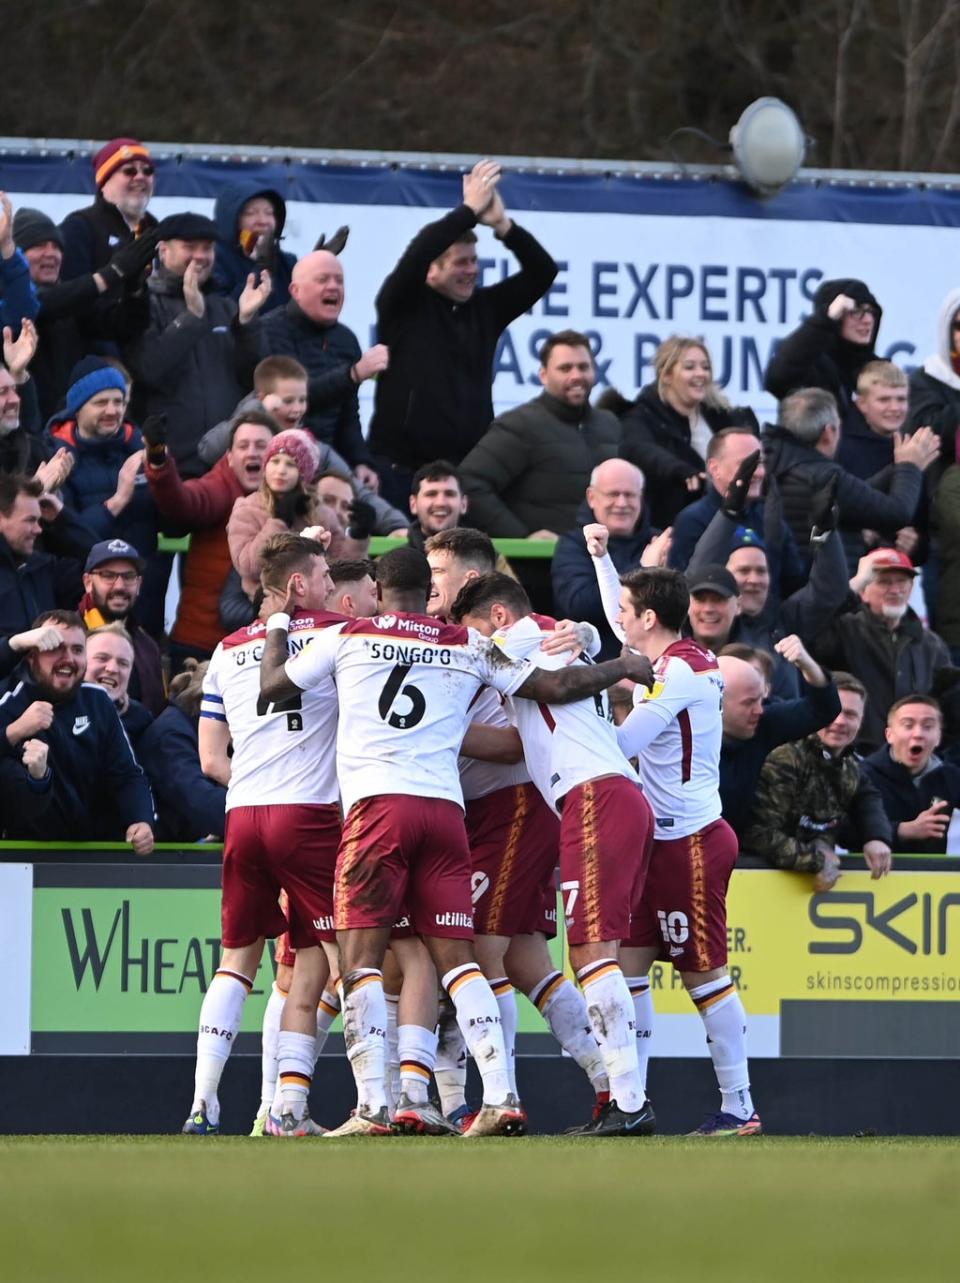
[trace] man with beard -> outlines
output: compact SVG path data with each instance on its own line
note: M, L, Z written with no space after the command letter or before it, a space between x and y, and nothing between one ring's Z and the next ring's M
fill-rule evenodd
M852 673L864 684L868 695L855 746L864 755L875 752L884 742L888 711L897 700L909 694L933 695L939 700L944 714L946 743L954 743L960 729L960 671L951 664L947 645L934 631L925 628L909 604L914 579L918 572L908 556L894 548L879 548L863 557L851 582L851 606L859 599L858 608L839 614L817 639L812 652L820 664Z
M261 411L248 410L234 420L231 426L229 449L205 476L184 481L181 476L175 459L166 446L166 422L158 419L144 423L144 435L147 443L145 473L159 513L168 531L172 528L191 533L191 543L183 573L176 623L171 634L171 658L175 672L186 658L209 659L222 636L218 602L232 566L225 528L236 499L257 490L262 480L262 459L278 427L272 418Z
M119 246L130 244L157 226L157 220L146 211L154 189L154 166L148 150L137 140L130 138L114 138L92 157L97 193L93 205L71 212L59 227L64 243L62 279L67 280L92 273L105 266Z
M88 629L94 630L115 622L123 625L134 649L134 660L130 678L130 696L145 706L153 716L157 716L167 704L159 648L154 640L137 622L133 612L143 581L144 561L135 547L120 538L98 542L87 557L83 579L85 592L78 609Z
M577 512L594 466L617 455L620 437L620 424L612 413L591 407L589 399L596 375L588 337L569 329L550 336L541 348L539 377L544 389L539 397L497 418L462 462L464 484L470 500L472 523L494 537L553 539L575 525Z
M60 633L58 644L45 649L31 649L14 675L12 687L0 699L0 778L6 800L6 837L35 841L127 841L137 855L149 855L154 847L152 795L106 690L83 681L86 670L85 625L75 612L52 610L34 620L34 629ZM25 742L38 741L48 746L47 771L37 779L36 748L29 750L26 767L21 760Z
M272 289L268 272L262 272L259 286L251 275L237 302L213 293L211 285L216 227L209 218L186 212L166 217L157 229L160 269L149 278L150 322L146 331L123 351L134 378L134 417L141 422L149 415L167 414L170 427L169 446L184 476L199 476L204 469L197 453L198 442L207 430L229 415L253 380L253 371L259 357L259 336L254 321Z

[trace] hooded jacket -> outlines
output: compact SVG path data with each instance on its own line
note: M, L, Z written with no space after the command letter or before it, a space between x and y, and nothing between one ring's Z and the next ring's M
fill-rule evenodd
M898 831L899 824L913 820L937 798L947 801L953 810L960 806L960 769L933 756L922 774L913 775L906 766L894 760L887 744L862 761L861 768L877 788L893 830L892 848L894 852L946 854L948 830L940 838L916 839L900 838Z
M212 286L215 292L237 300L244 289L248 275L253 272L259 280L259 272L265 268L270 272L272 292L260 311L262 315L288 302L292 271L297 259L293 254L282 251L279 246L286 220L286 205L280 193L271 188L265 188L254 180L248 180L224 188L216 198L213 217L218 231ZM240 244L238 223L243 206L249 201L260 196L267 198L273 207L276 218L275 243L267 261L253 259Z
M124 349L124 358L134 376L134 418L141 422L151 413L168 415L168 447L177 460L182 476L199 476L204 469L196 453L196 445L205 432L229 414L246 389L253 385L253 371L261 355L258 319L241 326L236 302L211 292L209 283L204 287L205 309L203 317L193 316L184 303L182 278L162 269L154 273L147 282L150 299L150 324L145 333Z
M930 471L930 484L934 487L944 472L956 459L956 437L960 429L960 374L954 368L954 356L952 322L960 307L960 287L948 292L941 305L936 326L937 350L924 360L922 367L913 370L909 377L909 411L907 426L911 431L923 425L933 428L941 439L941 455Z
M653 382L644 387L634 402L610 399L610 407L615 409L621 420L621 439L619 455L641 469L646 480L645 492L652 523L661 528L670 527L674 518L690 501L691 494L686 485L687 479L705 472L705 462L692 445L689 418L676 410L660 396L657 383ZM703 404L700 412L713 433L737 424L757 433L759 426L751 409L743 407L726 408Z
M851 407L858 377L864 365L876 358L875 343L882 317L882 309L864 282L853 278L823 281L813 299L813 313L779 344L765 371L765 388L779 399L802 387L819 387L831 393L837 401L843 423ZM870 305L878 312L871 342L865 345L849 342L841 337L841 322L829 318L828 311L831 304L842 293L861 305Z

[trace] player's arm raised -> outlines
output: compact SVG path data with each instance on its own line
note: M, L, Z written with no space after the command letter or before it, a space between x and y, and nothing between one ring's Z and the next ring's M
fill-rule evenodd
M654 682L652 665L649 659L624 647L620 658L595 665L584 665L554 670L534 669L517 689L513 690L514 695L544 703L562 704L593 696L626 678L652 689Z
M300 692L301 688L289 678L285 670L285 666L288 658L288 633L290 618L287 612L277 612L269 617L260 668L260 687L261 695L272 703L289 697Z

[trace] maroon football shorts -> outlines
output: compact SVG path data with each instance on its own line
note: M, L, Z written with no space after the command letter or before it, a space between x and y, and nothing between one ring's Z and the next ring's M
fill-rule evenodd
M723 819L719 819L690 836L667 840L655 839L645 885L634 919L629 941L623 942L631 947L659 947L660 960L669 961L680 971L707 972L727 964L726 896L729 880L737 859L738 841L735 833Z
M328 803L234 807L227 812L222 879L222 943L225 948L239 948L253 943L259 936L276 937L289 929L289 944L295 949L319 945L322 940L333 940L333 877L341 829L339 807ZM278 903L282 887L288 895L288 909L286 918Z
M420 936L473 939L469 850L461 807L453 801L397 794L360 799L350 809L345 821L336 868L335 891L335 922L338 930L393 926L406 914Z
M560 830L560 862L561 886L568 940L571 945L621 940L629 936L632 906L640 900L648 862L653 829L653 814L639 786L624 776L604 776L572 788L564 797Z
M525 783L508 787L467 802L465 820L471 858L475 932L480 935L513 936L541 931L546 887L551 885L559 848L559 821L533 784Z

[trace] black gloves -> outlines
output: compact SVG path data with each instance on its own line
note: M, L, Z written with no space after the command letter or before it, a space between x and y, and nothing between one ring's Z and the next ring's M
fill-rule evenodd
M325 233L321 233L314 247L314 251L323 249L335 255L339 255L346 245L350 230L349 226L342 226L327 240Z
M733 520L738 521L742 517L747 501L750 484L761 459L761 454L758 443L758 449L742 461L722 499L722 508L725 514Z
M157 231L156 229L118 249L100 272L110 288L134 280L143 274L152 262L158 241Z
M306 516L310 506L310 497L297 489L279 495L275 495L273 500L274 516L292 528L298 518Z
M825 535L837 528L839 517L839 510L836 500L836 496L839 474L835 471L830 477L824 487L814 498L811 504L810 514L813 531L818 535Z
M347 533L350 537L356 540L364 540L374 533L377 520L376 509L369 503L358 498L349 505L349 523Z
M166 456L167 430L167 418L165 414L147 416L141 428L141 433L146 444L148 461L158 465L164 463Z

